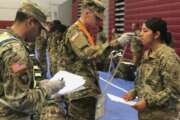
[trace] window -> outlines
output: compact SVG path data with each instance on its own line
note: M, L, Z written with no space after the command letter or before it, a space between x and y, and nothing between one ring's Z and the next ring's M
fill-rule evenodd
M83 2L85 0L79 0L78 7L78 18L79 18L81 13Z
M124 14L125 4L124 0L115 0L115 32L118 33L123 33L124 31Z

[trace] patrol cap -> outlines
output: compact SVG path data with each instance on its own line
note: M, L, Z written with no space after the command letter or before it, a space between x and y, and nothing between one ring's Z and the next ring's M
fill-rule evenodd
M29 3L23 3L22 5L18 10L18 12L26 13L25 14L34 18L42 25L42 27L46 29L47 27L46 22L46 18L47 18L45 14L41 9L36 3L31 3L33 2Z
M104 11L105 9L104 5L101 0L86 0L83 5L83 8L87 8L91 10L95 13L95 15L101 19L103 19L104 15Z

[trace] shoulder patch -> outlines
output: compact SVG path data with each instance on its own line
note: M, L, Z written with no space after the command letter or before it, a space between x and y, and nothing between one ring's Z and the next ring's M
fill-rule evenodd
M71 42L72 40L72 42L78 37L79 33L75 33L70 39Z
M75 34L71 36L70 41L73 46L74 47L80 49L82 49L88 46L89 46L89 44L87 38L82 34L84 33L79 32L75 32L77 33L73 33Z
M28 67L24 64L15 63L10 66L13 73L19 73L25 71L27 68Z

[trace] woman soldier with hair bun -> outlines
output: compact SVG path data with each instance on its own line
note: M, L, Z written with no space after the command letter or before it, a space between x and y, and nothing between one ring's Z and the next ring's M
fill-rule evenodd
M138 96L139 101L136 105L132 106L139 111L139 120L179 120L180 110L180 58L170 46L172 41L171 40L171 36L169 32L167 32L167 25L165 21L160 18L153 17L149 19L144 22L140 35L141 41L142 43L147 49L144 54L139 67L138 67L136 80L135 83L135 89L131 90L125 95L122 97L126 100L132 100Z

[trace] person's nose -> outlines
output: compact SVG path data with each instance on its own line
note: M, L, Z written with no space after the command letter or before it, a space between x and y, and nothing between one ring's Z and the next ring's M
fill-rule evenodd
M139 35L139 36L141 39L143 35L143 31L141 31Z

